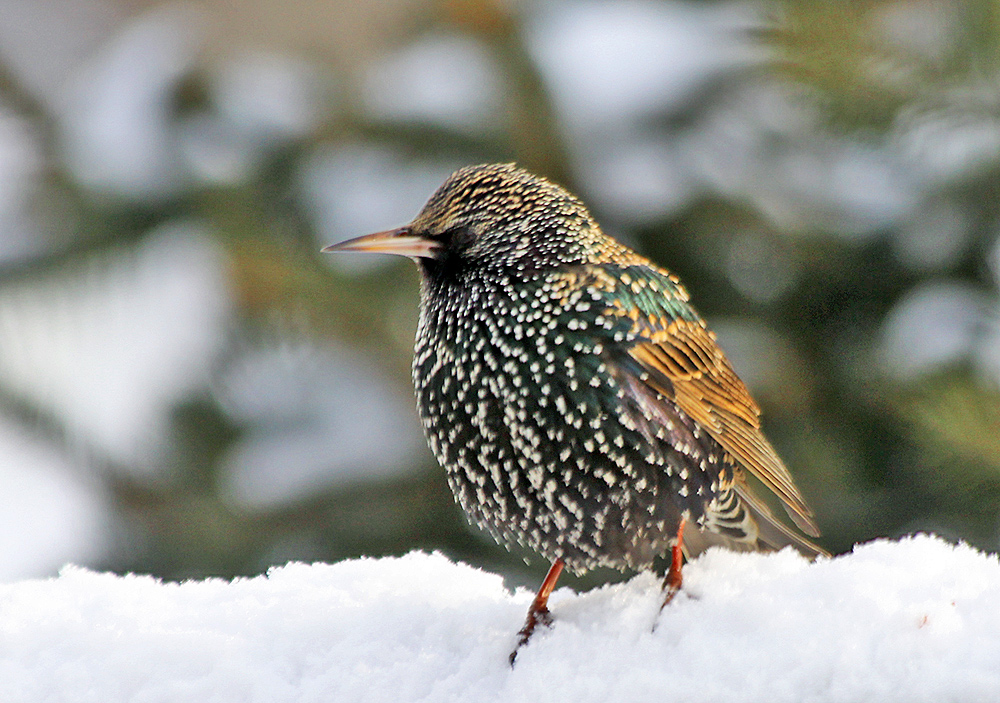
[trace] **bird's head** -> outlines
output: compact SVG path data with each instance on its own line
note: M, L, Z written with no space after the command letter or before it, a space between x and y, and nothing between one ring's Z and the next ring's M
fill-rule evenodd
M588 260L595 249L606 239L581 202L561 187L509 164L490 164L463 168L453 173L431 197L414 220L400 228L357 238L327 247L323 251L366 251L401 255L415 259L424 274L432 278L462 270L503 270L514 273L548 269Z

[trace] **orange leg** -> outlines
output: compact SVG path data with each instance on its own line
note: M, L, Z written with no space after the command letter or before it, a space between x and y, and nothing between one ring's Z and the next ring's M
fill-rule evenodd
M518 634L518 642L509 659L513 667L519 648L528 642L536 627L540 624L551 626L552 619L547 604L549 598L564 567L564 562L560 559L556 559L552 564L537 594L528 611L526 620L524 625Z
M661 609L671 602L679 591L682 585L683 541L683 534L686 521L682 518L678 528L676 539L671 551L672 555L672 561L664 582L664 587L665 597Z

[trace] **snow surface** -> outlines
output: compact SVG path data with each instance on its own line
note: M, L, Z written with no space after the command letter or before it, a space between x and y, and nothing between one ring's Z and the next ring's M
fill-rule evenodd
M563 587L552 596L555 627L538 633L511 670L506 660L532 594L526 590L507 591L501 578L434 554L414 553L401 558L351 560L331 565L293 563L256 578L162 583L148 576L118 576L69 567L57 578L0 585L0 699L12 703L47 701L267 701L648 701L1000 701L1000 566L997 557L923 535L896 542L880 541L857 547L852 554L810 563L790 551L767 555L710 551L687 567L685 590L660 614L659 578L648 573L580 595Z

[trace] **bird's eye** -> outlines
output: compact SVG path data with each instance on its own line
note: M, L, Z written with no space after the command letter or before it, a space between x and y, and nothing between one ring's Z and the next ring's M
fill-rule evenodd
M454 251L460 251L465 249L473 242L476 237L468 225L458 225L443 231L433 237L443 244L445 248Z

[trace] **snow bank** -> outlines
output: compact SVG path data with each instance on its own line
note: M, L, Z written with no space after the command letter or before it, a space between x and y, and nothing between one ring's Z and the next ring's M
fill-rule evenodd
M419 552L398 559L363 559L328 565L289 564L257 578L164 583L142 576L121 577L70 567L57 578L0 585L0 699L6 702L75 701L264 701L643 701L1000 701L1000 572L997 557L923 535L898 542L881 541L858 547L852 554L811 564L789 551L768 555L711 551L687 567L685 591L659 616L659 581L649 573L581 595L562 588L552 596L555 628L539 632L511 671L506 660L532 594L506 590L500 577Z

